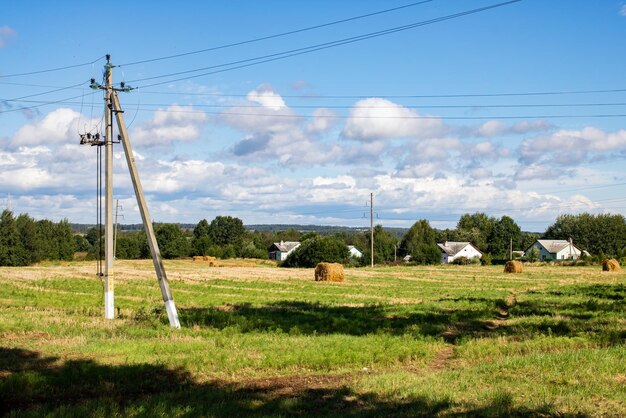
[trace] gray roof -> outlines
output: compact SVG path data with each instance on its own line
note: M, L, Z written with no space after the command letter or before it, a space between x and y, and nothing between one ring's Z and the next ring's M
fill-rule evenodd
M280 251L283 252L288 252L292 250L300 245L300 242L284 241L280 241L282 242L276 242L272 244Z
M571 243L567 240L545 240L541 239L543 240L537 240L537 242L543 246L549 253L557 253L570 244Z
M442 244L440 243L437 244L442 251L450 256L454 256L459 252L463 250L466 246L470 245L474 248L479 252L470 242L446 242Z

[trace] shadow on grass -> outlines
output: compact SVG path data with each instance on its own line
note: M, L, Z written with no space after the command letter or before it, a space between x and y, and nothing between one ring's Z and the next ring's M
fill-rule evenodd
M382 333L393 335L438 336L442 333L451 329L458 329L468 333L479 332L488 328L485 321L493 319L496 303L491 301L476 309L438 309L430 305L415 305L411 311L396 312L394 308L380 305L355 307L329 305L296 301L281 301L257 307L251 304L229 305L222 307L200 308L180 308L180 315L185 326L206 326L218 329L237 327L240 332L282 332L292 334L312 335L343 334L358 336L369 334Z
M357 393L337 379L319 380L312 384L301 377L235 383L219 381L197 383L188 372L150 364L113 366L99 364L92 360L74 360L63 363L52 357L42 357L36 352L13 348L0 348L0 415L25 416L129 416L142 417L165 416L346 416L373 417L384 416L405 417L428 416L452 417L463 416L555 416L564 417L568 415L555 412L550 405L532 409L515 406L511 394L497 394L482 405L457 404L446 398L428 398L420 397L398 400L386 399L371 393Z
M181 308L180 314L184 327L201 326L222 329L232 327L241 332L282 332L295 335L315 335L342 334L358 336L381 333L392 335L404 335L442 337L447 341L453 343L460 339L503 335L522 338L542 334L574 337L583 335L587 338L611 345L625 343L626 331L618 327L626 309L626 288L622 285L590 285L586 286L565 286L558 291L564 296L561 302L551 290L543 293L534 292L531 297L510 306L504 299L460 298L453 300L473 303L474 308L440 308L436 303L411 305L402 307L381 305L363 306L341 306L295 301L280 301L261 306L246 304L204 308ZM581 303L574 303L566 295L582 296Z

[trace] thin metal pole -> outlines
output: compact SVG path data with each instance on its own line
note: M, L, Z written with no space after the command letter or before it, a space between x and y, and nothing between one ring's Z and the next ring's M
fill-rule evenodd
M371 267L374 267L374 237L373 216L373 193L371 193L370 196L370 227L371 249Z
M112 95L113 104L119 132L134 189L147 238L161 292L171 327L180 328L180 324L177 311L174 302L156 238L154 232L152 223L136 166L135 160L119 100L117 93L114 91Z
M112 67L110 63L110 56L107 54L107 62L105 65L105 85L106 89L105 110L106 135L105 140L105 270L104 275L105 295L105 319L114 319L114 283L112 274L113 260L113 221L112 217L113 157L113 153L112 149L113 143L112 108Z
M115 214L113 237L113 258L116 259L116 247L118 224L118 217L119 203L119 199L116 199Z

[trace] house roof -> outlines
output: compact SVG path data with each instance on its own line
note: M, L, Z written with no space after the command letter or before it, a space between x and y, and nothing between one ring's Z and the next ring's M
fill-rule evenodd
M282 252L288 252L292 250L300 245L300 242L284 241L280 241L282 242L277 242L273 243L273 246L278 250Z
M570 244L571 243L567 240L545 240L541 239L543 240L537 240L537 242L541 245L550 253L557 253Z
M476 249L479 252L470 242L446 242L442 244L441 243L437 244L442 251L450 256L454 256L465 248L469 245Z

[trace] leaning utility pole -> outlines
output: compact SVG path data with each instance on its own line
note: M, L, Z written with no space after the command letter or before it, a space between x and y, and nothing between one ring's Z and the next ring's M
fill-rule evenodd
M371 193L370 196L370 227L371 249L371 266L373 269L374 265L374 235L373 216L374 212L373 211L373 193Z
M105 317L113 320L113 283L112 279L113 255L112 174L112 151L113 139L112 115L114 112L119 132L134 189L152 257L163 300L165 305L170 325L175 328L180 328L178 315L170 289L163 263L145 198L135 163L135 160L118 96L118 91L128 92L132 89L120 82L121 88L114 88L112 82L112 67L109 54L107 54L105 68L105 86L96 83L95 79L91 79L91 88L105 90L106 107L105 105L106 137L104 141L100 143L98 134L92 139L91 134L81 135L81 144L88 144L98 146L105 145L106 157L106 189L105 270Z

